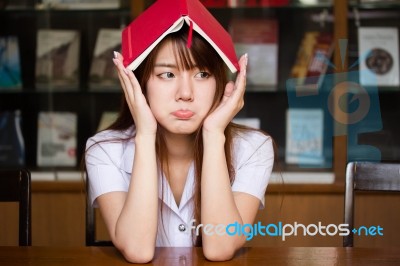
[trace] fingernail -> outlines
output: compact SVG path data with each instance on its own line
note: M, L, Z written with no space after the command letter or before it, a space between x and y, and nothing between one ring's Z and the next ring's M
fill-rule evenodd
M248 61L248 53L246 53L245 56L245 64L247 67Z
M118 57L118 52L114 51L113 54L114 52L114 58L117 59Z

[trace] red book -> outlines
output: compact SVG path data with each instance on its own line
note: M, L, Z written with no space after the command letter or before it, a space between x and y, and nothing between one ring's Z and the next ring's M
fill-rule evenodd
M199 0L158 0L133 21L123 30L122 37L122 53L124 57L124 64L128 69L133 70L137 68L140 64L161 40L168 34L180 30L185 23L189 24L190 29L195 31L201 35L214 48L224 61L232 72L239 70L239 66L233 43L229 34L209 12Z

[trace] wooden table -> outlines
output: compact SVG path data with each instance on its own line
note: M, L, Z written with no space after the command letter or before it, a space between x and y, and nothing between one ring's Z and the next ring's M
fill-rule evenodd
M320 247L273 247L255 248L244 248L240 250L233 260L220 263L216 263L208 261L204 258L201 248L157 248L153 265L207 265L211 264L224 265L268 265L277 266L282 265L307 266L322 265L320 266L341 265L377 265L381 266L394 265L400 265L400 248L384 248L380 249L362 248ZM27 265L48 266L71 265L75 266L90 265L100 266L129 265L115 248L111 247L43 247L36 246L32 247L0 247L0 265L9 266Z

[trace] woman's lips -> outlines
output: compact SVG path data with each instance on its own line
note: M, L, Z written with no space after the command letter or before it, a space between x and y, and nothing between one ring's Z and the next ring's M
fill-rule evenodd
M190 119L194 114L195 113L189 110L178 110L172 113L172 115L173 115L179 119Z

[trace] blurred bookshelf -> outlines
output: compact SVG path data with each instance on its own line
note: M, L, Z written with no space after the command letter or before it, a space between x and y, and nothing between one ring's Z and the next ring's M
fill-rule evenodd
M22 90L5 90L0 88L0 113L9 110L21 110L22 118L22 131L25 143L25 166L37 172L48 171L53 172L69 170L75 172L80 170L80 163L87 138L95 134L103 111L118 111L122 93L117 84L113 91L92 91L89 87L89 72L98 33L101 28L121 29L143 10L149 6L152 1L144 0L123 1L119 3L119 8L57 9L46 6L37 7L38 1L21 1L21 6L3 6L8 1L0 1L0 36L18 36L21 65ZM400 5L399 1L391 1L371 2L337 0L339 1L304 1L272 2L268 5L229 6L230 1L226 1L226 6L208 7L210 11L228 31L231 21L238 18L274 19L278 21L277 85L266 87L257 85L253 87L249 86L245 96L245 105L238 115L239 118L256 117L260 119L260 128L270 134L274 139L278 148L277 152L280 168L275 170L286 172L324 172L333 173L336 182L343 183L347 158L347 143L345 138L335 137L324 145L324 152L328 154L325 159L332 164L328 166L324 165L319 167L310 166L305 168L295 165L285 163L286 129L286 111L289 107L287 81L291 76L291 72L304 36L306 32L332 32L335 44L334 54L328 58L336 67L342 64L337 43L339 39L347 39L349 48L345 59L345 67L339 71L347 71L347 66L352 64L357 56L357 21L363 26L390 25L399 28ZM35 67L36 55L36 36L39 29L73 29L80 32L79 83L73 90L57 90L49 86L48 90L40 91L36 89ZM76 157L78 161L74 167L38 167L37 162L37 148L38 114L42 111L73 112L78 115ZM390 86L379 89L383 128L381 132L363 134L359 139L364 143L373 145L382 150L382 160L400 160L399 127L396 122L400 116L400 112L394 108L400 99L399 86ZM330 68L330 75L340 70ZM332 124L326 130L335 130Z

